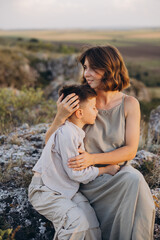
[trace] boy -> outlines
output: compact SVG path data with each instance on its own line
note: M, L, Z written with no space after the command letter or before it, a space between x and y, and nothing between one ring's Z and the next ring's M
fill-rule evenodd
M56 132L52 134L45 147L40 158L32 170L35 172L29 187L29 199L34 208L52 222L56 231L54 239L66 240L70 239L75 240L101 240L101 233L99 228L99 224L94 211L87 200L78 190L81 182L85 184L93 180L98 176L105 173L108 173L108 167L99 168L92 166L80 171L75 171L68 167L68 159L78 154L78 148L84 149L83 141L85 134L82 128L87 124L94 124L97 115L96 102L96 92L88 86L84 85L78 86L74 85L63 87L60 92L60 96L63 92L64 99L69 93L74 93L79 96L80 106L69 118ZM113 172L118 170L113 166Z

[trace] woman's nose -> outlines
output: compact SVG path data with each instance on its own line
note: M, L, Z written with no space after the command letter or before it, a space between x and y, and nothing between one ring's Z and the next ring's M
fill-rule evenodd
M85 69L84 76L85 74L85 78L86 77L90 76L90 70L89 69Z

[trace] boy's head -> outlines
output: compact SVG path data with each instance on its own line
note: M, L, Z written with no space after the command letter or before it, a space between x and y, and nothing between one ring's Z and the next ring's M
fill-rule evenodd
M74 118L78 119L85 124L93 124L95 121L97 115L96 102L96 97L97 95L94 89L90 88L90 86L86 85L72 85L68 86L63 86L59 91L59 96L63 94L63 99L68 95L72 93L74 93L78 96L80 101L79 105L79 109L77 110L70 116L70 120L72 120Z

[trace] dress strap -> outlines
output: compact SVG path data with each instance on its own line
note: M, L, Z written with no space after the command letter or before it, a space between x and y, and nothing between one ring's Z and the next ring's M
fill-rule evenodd
M122 98L122 102L123 112L124 110L124 101L126 97L126 94L123 94Z
M124 104L124 100L126 96L124 93L122 97L122 101Z
M122 99L122 104L121 102L122 109L122 113L124 120L125 118L125 113L124 102L126 95L127 94L123 94Z

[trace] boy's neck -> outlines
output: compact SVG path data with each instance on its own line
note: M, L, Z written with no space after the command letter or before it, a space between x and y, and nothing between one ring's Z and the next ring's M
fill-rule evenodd
M76 125L80 128L82 129L83 128L85 124L81 122L82 121L78 119L73 117L71 117L67 120L69 121Z

